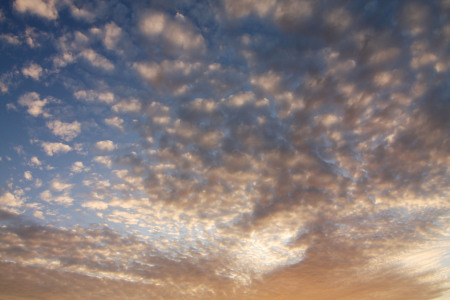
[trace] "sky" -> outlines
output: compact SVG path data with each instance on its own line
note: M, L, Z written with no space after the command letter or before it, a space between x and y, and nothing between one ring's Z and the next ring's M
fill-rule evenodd
M338 299L421 299L450 299L450 1L348 0L270 0L147 1L9 0L0 2L0 298L5 299Z

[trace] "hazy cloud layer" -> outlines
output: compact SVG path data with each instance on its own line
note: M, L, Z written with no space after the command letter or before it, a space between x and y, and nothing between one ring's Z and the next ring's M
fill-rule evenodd
M1 290L6 297L27 297L32 294L38 299L140 299L145 298L178 299L445 299L448 295L449 266L450 106L449 98L450 34L448 1L225 1L195 3L186 1L144 3L129 1L91 2L17 0L3 8L6 19L22 18L46 23L32 32L45 32L50 43L38 45L40 50L1 73L11 72L35 79L2 88L11 100L6 115L22 120L27 129L20 133L28 138L20 140L7 135L12 152L1 153L4 183L0 187L0 246ZM3 47L12 58L15 47L25 47L24 36L11 29L0 36Z

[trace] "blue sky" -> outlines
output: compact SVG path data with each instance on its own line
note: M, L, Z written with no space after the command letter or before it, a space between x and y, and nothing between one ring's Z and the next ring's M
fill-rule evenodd
M0 3L0 227L1 296L7 299L34 297L38 299L148 299L424 299L446 299L450 269L449 207L450 57L450 1L320 1L316 0L134 1L17 0Z

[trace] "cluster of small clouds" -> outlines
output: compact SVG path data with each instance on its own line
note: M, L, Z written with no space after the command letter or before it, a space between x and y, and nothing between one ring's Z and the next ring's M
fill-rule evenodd
M396 264L402 252L414 256L414 248L438 238L447 238L449 203L449 120L448 83L450 67L450 32L447 18L438 10L449 6L447 1L405 3L398 1L387 9L378 1L363 2L275 1L224 1L214 4L188 4L177 0L184 13L161 8L142 9L142 4L127 5L138 17L129 24L119 24L116 19L82 30L66 31L54 40L56 51L51 60L60 75L71 77L64 69L85 62L102 72L102 79L88 84L75 79L64 81L79 106L91 107L102 104L97 126L114 127L116 133L90 142L88 159L71 161L69 178L54 176L38 194L43 203L94 214L105 223L125 228L131 236L123 237L111 229L77 228L70 230L26 224L16 213L27 204L21 189L6 191L0 197L1 218L10 223L0 237L8 246L1 249L1 256L12 262L11 270L44 270L45 277L60 269L66 277L91 276L122 283L129 294L139 296L130 283L143 285L137 290L151 297L272 299L276 297L303 299L355 298L368 300L375 294L384 299L429 299L440 295L447 275L437 276L438 263L420 273L406 271L426 264L410 258ZM46 129L62 141L37 141L49 158L79 149L81 144L70 144L92 125L79 120L65 120L47 107L56 100L26 91L16 101L31 116L45 118ZM87 4L77 5L67 0L14 1L14 10L56 22L60 9L68 9L73 16L90 24L95 18ZM38 82L46 72L46 66L28 62L20 72ZM118 140L128 129L137 135L135 140L121 144ZM27 183L38 177L35 170L20 173ZM27 164L38 169L44 164L34 155ZM443 253L448 245L444 243L431 253ZM45 218L40 208L34 210L37 219ZM23 254L12 251L20 243ZM81 187L73 178L84 177ZM195 10L205 12L201 21ZM91 77L80 71L87 83ZM139 82L127 82L127 75ZM155 292L144 291L149 284ZM428 273L433 280L423 282ZM40 247L42 240L52 241ZM432 10L441 15L434 19Z

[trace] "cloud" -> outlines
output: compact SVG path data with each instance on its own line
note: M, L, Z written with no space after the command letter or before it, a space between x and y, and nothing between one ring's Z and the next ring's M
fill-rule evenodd
M42 164L42 162L37 158L39 157L33 156L30 160L30 165L36 167L41 166Z
M74 186L71 184L69 184L62 181L58 179L53 179L50 185L52 190L60 192L67 190L69 190Z
M103 42L106 48L110 50L116 50L116 46L117 46L120 40L122 33L122 29L113 22L106 24L104 30L104 35Z
M0 207L5 208L20 208L22 205L24 201L24 200L10 192L4 192L0 197Z
M90 201L83 203L82 206L83 207L94 210L104 210L108 208L108 204L106 202L100 201Z
M58 12L55 5L57 1L53 0L15 0L13 4L14 9L21 13L30 13L49 20L55 20L58 16Z
M75 121L71 123L62 122L58 120L53 120L55 121L50 121L46 123L47 127L51 130L53 134L61 138L66 141L70 141L80 134L81 132L81 124L77 121Z
M46 99L41 100L39 94L35 92L30 92L21 96L18 100L18 104L22 106L26 106L28 108L27 112L33 116L36 117L42 114L46 118L50 116L50 115L43 110L44 106L48 103L48 100Z
M115 116L114 117L108 118L107 117L104 121L107 125L118 128L122 130L124 129L123 126L124 120L119 117Z
M33 214L33 216L39 219L44 220L45 220L45 219L44 215L42 211L35 211Z
M95 146L98 150L103 151L114 151L112 150L116 149L116 145L110 140L104 140L106 141L102 141L96 142Z
M41 142L41 146L46 154L49 156L53 156L54 154L65 153L72 151L72 147L71 147L68 145L62 143L56 142L57 143L49 142Z
M39 194L41 199L46 202L50 203L54 203L66 206L71 206L74 200L67 192L66 192L57 196L53 195L50 190L45 190Z
M195 30L195 28L184 16L179 13L173 18L162 12L154 11L144 14L140 21L139 27L142 33L152 39L161 39L170 47L174 47L176 51L195 52L201 53L205 51L205 42L203 36Z
M264 17L274 10L276 4L276 0L266 0L258 1L246 0L241 2L237 2L232 0L226 0L225 3L225 9L229 15L235 18L240 18L248 16L251 13L256 13L260 17Z
M73 17L76 17L74 18L90 22L94 21L96 16L94 12L87 7L80 7L76 5L72 2L70 2L69 5L70 11Z
M74 96L78 99L82 99L88 101L98 101L110 104L114 102L115 98L114 94L111 92L100 92L92 90L80 90L76 92L75 91Z
M64 35L59 38L56 45L59 53L53 57L53 63L57 68L61 68L73 63L77 62L80 58L86 61L93 66L108 71L112 71L115 67L113 63L107 58L91 47L91 45L94 39L87 34L77 31L75 32L70 32Z
M85 166L82 161L77 161L73 163L71 169L72 172L78 173L91 170L90 169L90 168Z
M123 100L119 102L112 107L113 111L118 112L139 112L141 109L141 104L138 99L130 98L132 99Z
M101 164L105 165L110 168L112 164L112 162L111 157L107 156L97 156L93 158L93 161Z
M35 80L39 80L39 79L42 74L42 67L37 64L33 63L32 63L27 67L22 68L22 74L25 76L33 78Z
M114 64L112 63L106 58L91 49L85 49L80 52L80 56L90 62L93 66L102 68L109 71L114 69Z
M24 178L27 180L31 180L33 179L32 175L30 171L25 171L24 174Z
M20 37L12 34L0 34L0 39L5 41L10 44L14 45L18 45L21 44Z
M23 290L42 291L54 298L97 298L238 299L434 299L444 294L448 277L446 257L448 218L448 132L449 124L447 46L450 36L440 2L380 4L376 1L257 1L246 0L173 5L162 1L151 10L142 3L128 4L121 10L104 5L105 14L95 14L95 26L82 23L83 33L65 27L56 43L55 80L82 102L70 98L51 109L61 117L80 113L79 120L94 130L83 136L83 146L37 141L49 156L78 149L73 162L48 157L56 168L40 180L47 185L40 190L23 179L23 169L5 184L10 192L2 195L5 204L37 198L42 208L27 204L24 217L13 215L14 206L3 205L1 245L3 294L23 297ZM55 135L69 141L79 134L82 129L67 129L75 124L54 120L46 122ZM22 105L42 115L47 102L36 96ZM103 72L86 67L81 60L104 69L105 58L121 72ZM33 215L55 225L32 224L27 218ZM42 165L30 148L24 148L34 166ZM112 127L130 131L110 140ZM87 3L78 5L80 17L90 7ZM38 125L30 134L41 135ZM20 278L22 285L8 285ZM94 16L87 14L84 20L90 22ZM94 152L81 152L91 147Z

